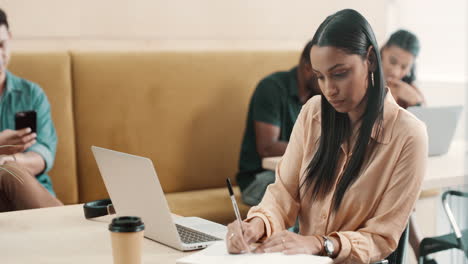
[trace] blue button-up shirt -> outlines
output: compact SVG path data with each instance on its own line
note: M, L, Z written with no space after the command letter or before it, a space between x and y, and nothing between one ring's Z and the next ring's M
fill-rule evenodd
M51 116L50 105L46 95L39 85L18 77L7 71L6 76L6 84L4 92L0 99L0 131L7 129L15 130L15 113L23 111L35 110L37 113L37 136L35 144L25 151L27 152L32 151L38 153L45 160L45 168L43 172L35 177L51 194L55 195L50 178L47 174L53 166L56 152L57 138L53 122Z

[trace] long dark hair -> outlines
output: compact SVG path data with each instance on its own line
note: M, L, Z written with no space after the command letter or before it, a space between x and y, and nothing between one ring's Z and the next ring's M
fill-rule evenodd
M367 104L361 120L362 124L358 132L358 137L353 149L352 155L345 169L342 177L337 184L333 200L333 208L336 212L339 207L346 191L358 178L366 155L370 155L374 148L370 138L375 124L377 124L376 136L380 136L380 132L383 118L383 105L386 92L384 84L380 53L378 51L378 45L371 27L365 18L355 10L345 9L330 16L320 25L312 40L312 46L331 46L342 50L349 54L358 54L363 60L367 59L368 50L372 45L375 57L374 86L372 83L369 71L369 85L365 97ZM312 187L311 199L323 199L331 191L336 180L336 173L339 154L341 144L351 136L351 124L347 113L338 113L326 99L324 95L321 95L321 133L318 149L306 170L306 176L300 187L309 191Z
M406 30L400 29L392 34L387 42L384 46L383 49L387 47L394 46L398 47L412 54L416 60L420 50L420 43L416 35ZM402 81L407 82L405 83L412 84L416 79L416 63L414 62L412 66L408 75L403 77Z

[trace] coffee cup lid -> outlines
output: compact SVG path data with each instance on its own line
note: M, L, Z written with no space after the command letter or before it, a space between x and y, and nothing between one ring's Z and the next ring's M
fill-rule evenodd
M112 232L136 232L144 230L144 224L141 219L140 217L130 216L124 216L120 217L117 217L111 220L113 221L109 224L109 230Z

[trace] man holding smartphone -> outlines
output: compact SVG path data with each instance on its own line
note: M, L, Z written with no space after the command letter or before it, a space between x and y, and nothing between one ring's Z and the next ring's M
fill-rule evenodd
M36 84L16 76L6 70L10 57L10 45L11 35L6 15L4 11L0 9L0 169L0 212L4 211L26 209L61 205L61 203L55 196L50 178L47 173L52 167L54 162L57 142L56 132L51 118L50 107L47 97L41 88ZM18 117L24 117L22 121L27 127L17 128ZM37 132L32 131L33 127Z

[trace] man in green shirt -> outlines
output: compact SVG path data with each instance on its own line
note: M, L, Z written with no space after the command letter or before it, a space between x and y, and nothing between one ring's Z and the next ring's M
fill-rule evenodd
M295 122L303 104L313 96L319 94L320 90L318 86L310 64L310 41L305 47L301 55L298 65L289 71L273 73L260 81L255 90L250 102L244 136L241 148L239 164L239 171L237 175L237 182L241 190L244 203L251 205L257 205L261 200L268 185L274 182L275 175L273 171L264 170L261 163L263 158L283 155L285 151Z
M0 165L2 169L0 175L0 211L14 210L57 205L62 204L55 197L51 181L47 173L52 168L55 157L57 139L55 129L51 118L50 105L46 96L43 91L38 85L14 75L7 70L10 54L10 43L11 35L6 15L4 11L0 9ZM15 130L15 113L31 110L36 111L37 119L37 133L32 133L30 128Z

